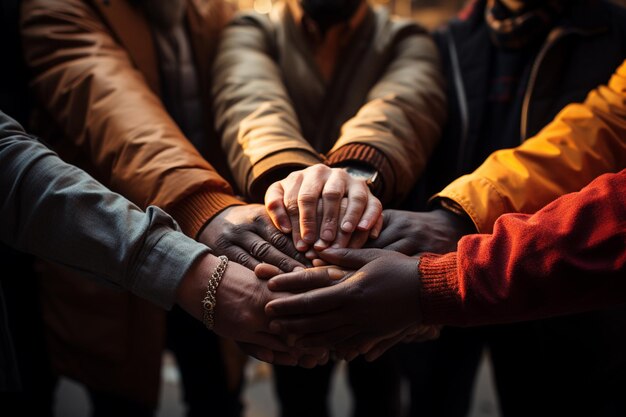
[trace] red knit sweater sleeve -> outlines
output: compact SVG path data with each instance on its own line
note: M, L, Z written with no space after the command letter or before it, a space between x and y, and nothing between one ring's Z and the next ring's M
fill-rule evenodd
M521 321L583 311L626 302L626 169L617 174L607 174L598 178L579 192L568 194L556 200L533 215L507 214L497 220L492 235L469 235L460 240L457 253L443 255L425 254L420 263L422 286L420 300L424 321L431 324L472 325Z

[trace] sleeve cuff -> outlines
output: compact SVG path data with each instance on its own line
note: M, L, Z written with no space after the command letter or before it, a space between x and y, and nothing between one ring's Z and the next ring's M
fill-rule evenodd
M156 243L147 251L135 273L135 278L132 282L130 290L135 294L150 301L163 308L170 309L175 302L177 288L186 273L199 257L210 252L209 248L180 233L164 227L163 232L157 239Z
M175 219L180 226L183 232L188 236L195 237L207 222L220 212L229 207L236 205L246 204L229 193L201 191L186 197L168 210L169 214Z
M475 226L478 233L492 233L494 224L499 216L510 211L506 207L503 197L489 180L471 175L466 175L459 178L450 184L429 200L429 204L440 198L444 198L454 201L471 219Z
M463 325L462 296L459 286L457 263L457 253L452 253L441 255L426 253L420 257L419 270L421 283L420 302L422 317L425 324L440 324Z
M328 155L328 164L331 166L336 166L353 163L365 164L372 167L377 171L382 183L378 197L382 199L384 204L390 201L394 198L392 187L386 187L387 184L395 184L394 179L395 175L391 164L385 155L375 147L366 144L358 143L350 143L339 148Z
M275 179L272 173L281 170L281 171L289 168L293 171L303 169L317 164L324 163L324 157L304 150L292 149L272 154L257 162L250 171L248 177L248 185L247 189L250 196L257 198L265 194L265 190L271 185L274 180L279 180L284 178Z

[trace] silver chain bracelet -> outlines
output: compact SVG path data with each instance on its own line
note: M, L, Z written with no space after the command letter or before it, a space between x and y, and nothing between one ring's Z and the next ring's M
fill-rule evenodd
M209 330L213 330L215 323L216 291L227 268L229 260L226 256L219 256L220 263L213 272L208 282L206 294L202 301L203 311L203 322Z

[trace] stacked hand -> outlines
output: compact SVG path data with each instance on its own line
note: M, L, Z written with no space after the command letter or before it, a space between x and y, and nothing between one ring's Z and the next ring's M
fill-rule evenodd
M339 247L361 247L369 237L377 237L382 225L382 204L370 191L364 179L354 178L342 168L331 168L323 164L319 164L300 171L294 172L283 180L275 183L268 188L265 198L265 206L275 226L285 233L291 233L294 244L298 251L305 252L311 248L320 251L330 246Z
M214 331L221 336L235 340L245 352L263 361L286 365L298 365L308 367L326 363L328 355L328 349L294 349L268 330L269 321L263 309L268 302L287 295L270 291L267 287L267 282L257 278L254 272L230 261L216 292L215 323ZM219 262L217 258L208 254L198 262L188 273L181 283L177 291L177 302L190 314L199 320L202 320L202 300L206 294L209 277Z
M331 267L316 268L275 276L268 281L268 288L273 291L299 293L272 300L266 306L266 313L273 318L268 328L274 333L293 343L298 348L330 348L340 357L351 359L362 353L369 360L374 360L392 346L402 341L427 340L438 336L439 328L422 326L419 308L419 291L418 260L398 253L380 250L328 249L319 254L326 262L343 268Z

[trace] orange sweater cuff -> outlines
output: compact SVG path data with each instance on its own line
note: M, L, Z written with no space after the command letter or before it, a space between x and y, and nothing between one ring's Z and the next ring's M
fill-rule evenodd
M422 317L425 324L457 324L462 315L462 295L459 286L457 263L457 253L450 253L443 255L426 253L421 256L419 266L421 284L420 301Z
M236 205L243 205L244 203L231 194L222 192L200 191L189 196L180 201L169 210L170 214L178 223L185 234L191 237L196 238L198 234L207 222L220 212L229 207Z

